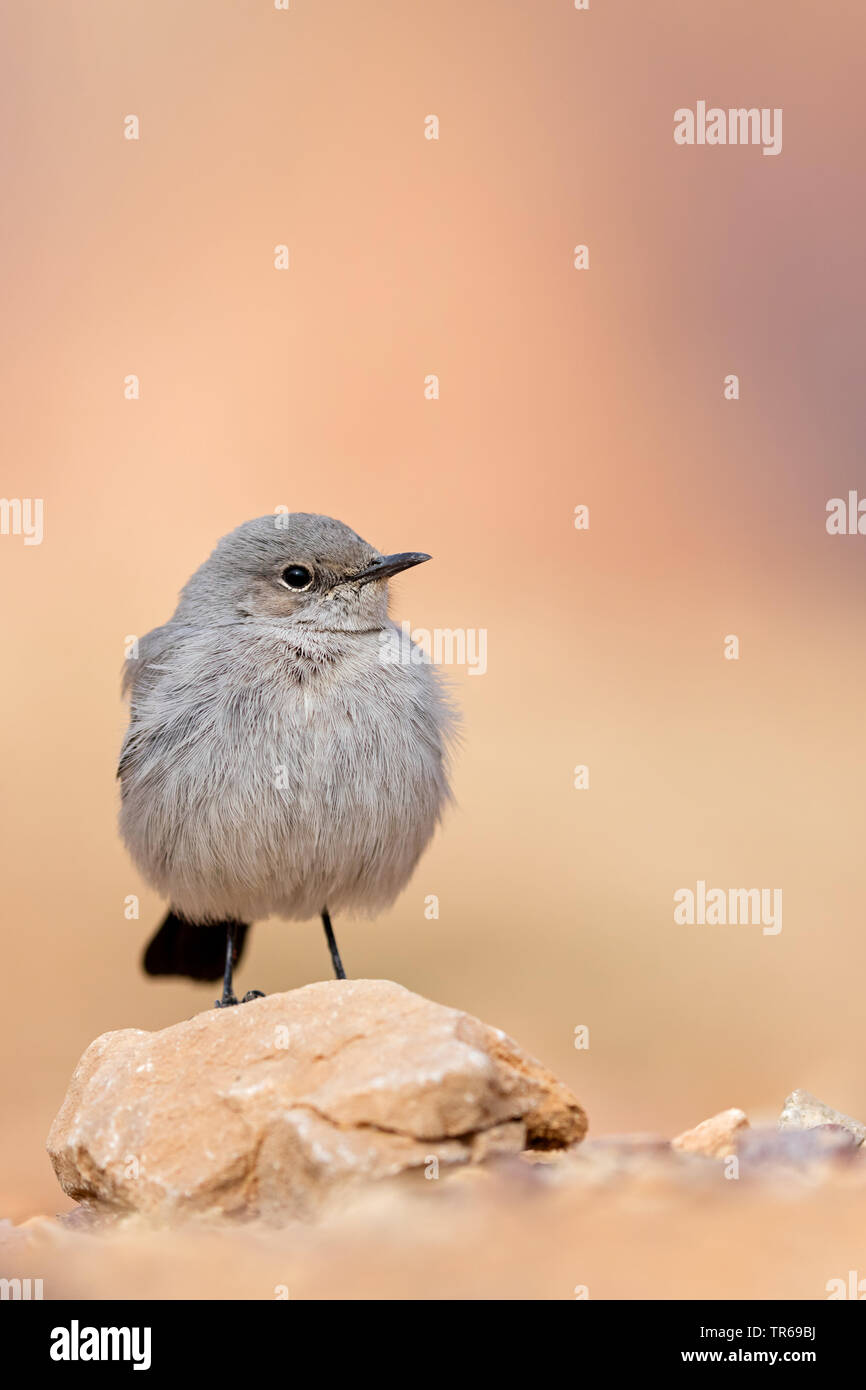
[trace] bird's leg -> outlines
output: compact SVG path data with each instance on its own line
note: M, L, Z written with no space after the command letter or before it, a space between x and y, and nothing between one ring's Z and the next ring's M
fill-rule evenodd
M222 1008L239 1004L233 990L233 972L236 956L236 941L237 929L235 923L229 922L226 926L226 953L222 999L215 1002L215 1007Z
M321 913L322 920L336 978L345 980L346 974L340 956L327 907L324 907Z
M223 992L222 999L215 1002L215 1007L222 1008L248 1002L254 999L265 997L264 992L257 990L249 990L239 1002L233 991L233 971L237 958L237 923L229 922L226 926L226 953Z

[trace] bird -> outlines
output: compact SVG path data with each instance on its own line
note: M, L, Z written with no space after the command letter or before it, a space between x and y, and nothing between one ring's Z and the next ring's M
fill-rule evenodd
M389 579L432 558L423 552L382 553L334 517L282 510L241 524L224 537L183 587L173 617L141 638L125 664L123 689L131 704L119 761L121 837L143 878L167 900L168 912L143 954L146 974L223 982L220 1008L263 997L258 989L236 998L233 975L253 923L275 915L295 922L321 918L335 976L346 979L331 914L374 915L391 905L408 881L452 797L448 777L458 718L440 672L389 618Z

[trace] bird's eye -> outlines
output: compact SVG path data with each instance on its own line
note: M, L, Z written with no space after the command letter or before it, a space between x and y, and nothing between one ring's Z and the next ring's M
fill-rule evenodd
M313 576L310 570L301 565L289 565L282 573L282 580L287 587L297 592L309 588L313 580Z

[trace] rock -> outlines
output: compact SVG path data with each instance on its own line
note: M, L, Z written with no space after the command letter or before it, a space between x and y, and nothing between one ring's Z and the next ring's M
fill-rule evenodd
M131 1029L99 1036L82 1056L48 1138L48 1150L63 1190L94 1210L123 1214L137 1212L161 1219L197 1214L283 1218L313 1215L329 1197L352 1184L445 1165L477 1162L489 1155L567 1146L583 1138L587 1119L571 1092L504 1034L459 1011L429 1001L389 981L332 981L265 998L225 1010L213 1009L157 1033Z
M741 1132L750 1125L746 1113L735 1107L719 1113L702 1122L692 1129L681 1134L671 1142L674 1150L718 1158L728 1157L736 1152Z
M866 1125L859 1122L827 1105L806 1091L797 1089L787 1097L778 1124L779 1130L809 1130L826 1125L839 1126L850 1133L859 1145L866 1141Z

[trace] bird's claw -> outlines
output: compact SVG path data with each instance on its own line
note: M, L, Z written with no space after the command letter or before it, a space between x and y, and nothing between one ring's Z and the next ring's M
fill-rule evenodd
M249 1002L255 999L266 997L264 992L259 990L249 990L244 996L242 1000L238 1000L236 996L232 993L215 1002L215 1008L223 1008Z

